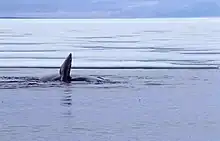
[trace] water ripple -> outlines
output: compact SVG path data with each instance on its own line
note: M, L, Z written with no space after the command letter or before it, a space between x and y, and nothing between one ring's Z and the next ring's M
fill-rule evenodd
M35 42L37 43L34 42L30 43L32 42L27 43L29 42L24 43L16 42L0 42L0 45L40 45L48 44L50 43L45 43Z
M41 50L17 50L13 49L9 50L1 50L0 48L0 52L15 52L20 53L27 52L31 53L38 52L55 52L59 50L47 50L49 49ZM0 57L2 58L1 55ZM9 56L8 58L10 58ZM13 58L12 56L11 58ZM3 56L3 58L4 58L4 57Z
M109 36L92 36L90 37L74 37L77 39L110 39L115 38L117 37Z
M101 40L97 41L89 41L87 42L96 43L136 43L141 42L137 40L133 41L130 40L126 41L120 41L116 40L112 41L114 40L110 41L106 41Z

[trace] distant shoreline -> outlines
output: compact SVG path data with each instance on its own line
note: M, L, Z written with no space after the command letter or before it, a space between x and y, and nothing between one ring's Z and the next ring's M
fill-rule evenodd
M90 18L82 17L83 18L75 17L76 18L72 17L19 17L7 16L4 16L0 17L0 19L169 19L173 18L171 19L175 18L182 19L189 18L187 19L193 18L191 19L196 18L200 18L198 19L207 18L220 18L219 16L212 16L204 17L206 16L202 17L204 16L186 17L133 17L129 18L125 17L99 17Z

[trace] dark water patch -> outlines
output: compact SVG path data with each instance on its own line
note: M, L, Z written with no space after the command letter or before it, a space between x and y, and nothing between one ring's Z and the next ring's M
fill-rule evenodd
M31 43L27 43L13 42L0 42L0 45L39 45L50 44L48 43L33 43L35 42Z
M94 131L92 129L79 127L73 127L72 130L75 131Z
M153 49L149 52L163 52L167 51L165 52L176 51L197 51L195 52L199 51L197 52L202 51L212 51L216 50L216 51L220 49L211 49L213 50L209 49L192 49L194 48L190 49L183 48L177 47L179 48L175 47L168 47L162 46L164 47L145 47L148 49Z
M162 39L156 38L158 39L151 39L154 41L169 41L173 39Z
M166 85L168 85L161 82L156 82L146 81L145 80L144 85L153 86L157 86Z
M82 48L96 50L105 50L109 48L102 46L81 46L78 48Z
M124 60L119 59L121 60L117 59L87 59L90 61L100 61L111 62L115 61L113 62L147 62L145 63L150 62L155 62L153 63L160 62L164 62L168 63L177 62L186 62L195 63L199 63L205 65L210 65L210 64L208 64L206 63L211 62L215 60L188 60L182 59L184 60L170 59L144 59L140 60L142 59L136 60L132 60L128 59ZM215 64L211 64L211 65L216 65Z
M77 39L112 39L117 37L111 36L92 36L90 37L74 37Z
M26 82L23 80L8 80L4 81L0 80L0 84L5 83L3 84L8 83L15 83Z
M8 29L0 29L0 34L10 33L13 34L13 31Z
M184 48L178 48L164 47L148 47L148 49L152 49L152 50L148 52L164 52L177 51L184 51Z
M208 51L206 52L211 51L219 51L219 49L185 49L184 47L183 51L194 51L198 52L203 51Z
M31 132L35 133L40 132L46 128L50 127L50 125L36 125L31 128Z
M0 35L1 34L7 33L7 31L0 31Z
M143 33L150 33L148 34L154 33L158 34L159 33L169 33L173 31L167 30L143 30L141 31L136 32L132 33L135 34L139 35Z
M25 125L12 125L8 126L8 128L27 128L29 126Z
M65 59L65 57L0 57L0 61L2 59L40 59L38 60L43 59L51 60L58 59Z
M216 55L220 54L220 52L188 52L186 53L180 53L182 54L186 54L199 55L213 55L211 54Z
M212 30L212 32L218 32L216 33L220 32L220 30L216 29Z
M18 34L20 35L12 34L0 34L0 37L27 37L33 35L30 33L26 33L24 34Z
M32 36L34 34L30 33L25 33L22 35L27 36Z
M183 65L188 66L195 66L193 65L200 66L204 66L205 65L209 66L216 65L220 65L218 64L214 63L216 64L212 63L205 63L199 62L195 63L189 62L171 62L171 64L176 65L180 65L185 66Z
M107 46L109 47L103 46L99 46L101 45L97 46L80 46L80 48L83 48L95 50L97 49L104 50L136 50L134 51L143 50L150 50L148 48L144 47L111 47Z
M5 35L2 37L28 37L24 35L9 35L5 36Z
M20 53L24 52L28 52L32 53L33 51L33 53L38 52L55 52L59 50L0 50L0 52L22 52Z
M20 71L20 69L15 69L7 68L3 69L4 68L0 69L0 72L8 72L12 74L16 72Z
M61 44L64 45L62 44L67 45L73 46L74 45L70 42L81 42L82 40L78 39L78 40L74 38L74 37L69 39L69 36L68 38L64 38L63 41L65 41ZM83 41L84 41L85 40L83 40Z
M145 30L141 32L146 33L169 33L173 31L168 30Z
M184 60L170 59L165 60L167 59L152 59L150 60L136 60L134 61L143 62L193 62L191 63L196 62L199 60ZM132 60L131 59L131 61L132 61Z
M205 36L210 34L204 33L182 33L182 35L186 36L190 36L188 35L193 36Z
M96 131L96 133L103 135L114 135L114 133L110 131Z
M116 40L112 41L89 41L87 42L96 43L139 43L141 41L129 41L131 40L127 41L121 41Z
M116 37L122 38L126 38L135 37L137 35L117 35Z
M0 131L0 133L13 133L14 131L14 129L8 128L1 128Z

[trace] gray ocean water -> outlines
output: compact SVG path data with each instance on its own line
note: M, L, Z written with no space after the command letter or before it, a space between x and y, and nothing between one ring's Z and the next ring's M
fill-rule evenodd
M0 141L7 141L91 141L210 141L218 141L220 134L219 94L220 72L218 68L220 61L220 18L192 18L188 19L110 19L89 20L15 19L0 19ZM58 72L59 66L71 51L73 55L72 74L86 76L100 76L118 83L105 83L101 84L89 83L78 83L65 84L58 82L33 82L27 79L33 77L39 77ZM111 67L158 67L166 69L111 69ZM73 69L79 67L109 67L109 69Z

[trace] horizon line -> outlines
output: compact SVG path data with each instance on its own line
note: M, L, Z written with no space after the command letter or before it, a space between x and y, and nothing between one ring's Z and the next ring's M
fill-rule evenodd
M112 17L92 17L88 18L84 17L78 18L80 17L36 17L32 16L34 17L24 16L0 16L0 19L63 19L82 20L86 20L103 19L113 20L128 19L199 19L216 18L220 18L220 16L185 16L183 17L179 16L175 16L159 17L129 17L131 18L125 17L116 18Z

